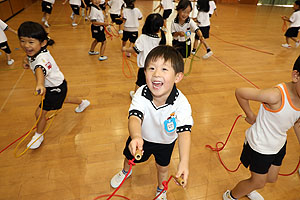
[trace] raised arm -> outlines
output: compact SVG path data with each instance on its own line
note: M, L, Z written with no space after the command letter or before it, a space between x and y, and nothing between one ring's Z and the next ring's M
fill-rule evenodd
M132 155L134 156L136 152L137 149L141 150L142 152L143 148L143 141L141 131L141 124L142 122L140 118L133 115L129 117L128 124L129 133L132 140L129 145L129 149Z

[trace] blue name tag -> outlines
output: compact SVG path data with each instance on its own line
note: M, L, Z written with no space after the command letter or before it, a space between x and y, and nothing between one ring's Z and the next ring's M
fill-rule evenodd
M173 118L168 119L164 121L164 126L165 130L169 133L174 132L176 128L176 122L175 118L171 117Z

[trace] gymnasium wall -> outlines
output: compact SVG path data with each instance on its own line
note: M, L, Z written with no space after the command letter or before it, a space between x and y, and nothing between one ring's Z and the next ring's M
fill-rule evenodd
M37 1L38 0L0 0L0 19L4 21L8 19L24 9L25 8L29 6L33 3Z

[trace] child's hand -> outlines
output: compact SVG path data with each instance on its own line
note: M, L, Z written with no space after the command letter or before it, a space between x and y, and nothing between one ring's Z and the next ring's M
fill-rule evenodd
M178 32L181 37L184 37L185 35L185 33L183 32Z
M23 67L24 69L28 69L30 67L29 64L28 59L26 56L23 60Z
M184 185L183 183L182 187L186 187L188 178L189 172L188 164L186 163L180 162L178 168L177 175L176 173L176 178L180 178L179 177L183 178L184 182Z
M46 88L42 85L37 85L35 91L36 93L37 91L38 95L42 95L45 94L46 90Z
M256 115L254 114L251 116L246 116L245 121L252 125L256 122Z
M143 144L144 142L142 138L140 137L136 137L134 138L133 138L128 147L129 147L129 149L132 155L135 156L136 150L138 149L142 151L143 153Z
M280 17L284 20L286 20L286 21L290 19L286 16L285 16Z

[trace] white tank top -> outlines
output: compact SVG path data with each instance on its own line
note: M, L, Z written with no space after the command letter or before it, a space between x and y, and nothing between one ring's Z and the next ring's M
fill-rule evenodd
M299 119L300 115L300 109L295 107L292 102L285 84L283 83L277 86L280 90L282 99L282 103L281 107L277 110L272 110L266 107L266 105L262 103L257 116L256 121L246 132L246 140L249 144L252 149L259 153L268 155L273 154L277 154L284 145L286 141L287 136L286 132L292 127L293 127L295 122Z

